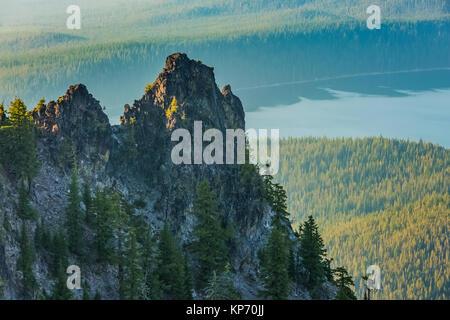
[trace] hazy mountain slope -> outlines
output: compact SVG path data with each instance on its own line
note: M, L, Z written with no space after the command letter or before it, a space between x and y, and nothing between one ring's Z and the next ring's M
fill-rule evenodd
M380 138L348 139L302 138L282 140L281 145L281 172L277 178L287 188L289 208L296 220L300 221L310 214L317 217L323 227L323 234L332 257L340 264L348 265L354 276L361 276L369 264L379 264L383 272L385 285L380 297L387 298L448 298L448 271L445 266L449 263L448 226L449 218L448 197L450 193L450 151L437 145Z
M120 112L120 107L139 93L138 86L149 72L155 76L162 66L160 61L171 52L182 51L201 58L219 69L218 79L229 81L236 87L250 87L264 83L305 79L342 74L340 67L347 73L392 70L402 68L424 68L431 61L440 67L448 65L448 31L448 9L442 1L382 1L383 30L369 33L365 26L366 10L371 1L300 0L230 1L217 0L129 1L79 1L82 20L81 30L66 30L67 3L59 1L22 1L0 2L0 101L7 101L19 95L30 104L35 104L42 96L49 97L59 94L70 84L84 82L109 108L116 100L121 102L115 106L115 118ZM256 106L259 102L252 94L243 97L247 105ZM277 103L291 102L298 98L298 92L289 92L289 99ZM267 59L275 65L270 69ZM285 97L285 91L275 96ZM260 96L265 92L257 92L254 96ZM126 79L126 84L116 79ZM341 63L346 59L351 63ZM312 72L304 71L318 68Z

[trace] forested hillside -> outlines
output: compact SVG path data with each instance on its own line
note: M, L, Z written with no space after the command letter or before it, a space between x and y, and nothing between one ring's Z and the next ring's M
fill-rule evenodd
M376 264L382 268L382 290L378 294L379 298L419 299L424 297L430 299L449 298L448 264L449 260L448 225L450 212L449 197L450 150L423 141L418 143L378 137L359 139L336 139L318 138L284 139L281 143L281 172L277 178L287 188L289 209L295 217L293 224L311 214L323 225L324 240L332 256L338 264L346 265L355 277L362 276L369 265Z

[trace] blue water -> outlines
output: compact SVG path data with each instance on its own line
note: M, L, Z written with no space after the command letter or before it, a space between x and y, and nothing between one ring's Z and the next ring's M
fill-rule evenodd
M407 95L397 97L368 95L325 89L335 97L328 100L310 100L300 96L300 102L290 105L281 105L274 107L263 107L256 110L246 112L246 128L280 128L280 136L287 137L317 136L336 137L356 137L379 136L406 139L417 141L421 140L438 144L450 148L450 89L433 90L422 92L409 92L401 91Z

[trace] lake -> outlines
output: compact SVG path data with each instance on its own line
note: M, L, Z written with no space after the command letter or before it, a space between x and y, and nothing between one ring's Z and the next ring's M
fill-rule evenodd
M322 88L332 98L315 100L303 97L299 94L299 102L288 105L281 105L274 107L262 107L255 110L246 112L246 120L247 128L279 128L281 137L323 136L330 137L355 137L378 136L406 139L417 141L422 140L438 144L450 148L450 89L443 89L423 91L398 91L398 96L373 95Z

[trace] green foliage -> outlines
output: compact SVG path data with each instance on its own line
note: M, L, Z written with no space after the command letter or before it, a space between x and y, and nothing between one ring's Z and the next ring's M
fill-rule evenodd
M52 240L51 235L49 230L41 220L41 221L36 224L36 227L34 236L34 240L35 248L38 250L50 250L51 248L51 242Z
M120 195L113 193L109 193L105 190L101 191L97 190L93 202L93 210L95 218L94 227L97 251L100 261L107 263L116 263L115 259L117 258L118 238L119 240L120 227L126 228L128 221L128 217L122 205Z
M351 274L355 275L356 293L361 298L363 294L363 282L361 276L369 265L378 264L382 271L382 289L373 298L388 299L446 299L450 296L444 282L448 274L444 266L447 262L448 242L441 227L448 224L448 197L450 186L448 182L450 150L424 142L418 143L378 137L359 139L337 139L315 138L285 139L281 141L279 181L287 188L289 211L296 213L293 220L295 225L309 213L315 217L322 228L323 237L330 256L339 265L345 265Z
M90 288L89 283L88 281L84 281L82 287L83 292L82 299L83 300L91 300L90 292Z
M348 272L345 268L341 267L337 267L334 271L336 278L335 282L338 288L338 291L335 299L338 300L355 300L357 299L354 292L351 288L354 285L352 277L348 274Z
M143 290L143 271L140 262L139 250L136 238L135 230L130 229L127 235L124 252L121 256L121 265L120 272L124 273L120 277L120 293L121 299L130 299L135 300L141 298Z
M10 123L9 122L7 118L7 113L4 107L4 105L2 102L0 105L0 129L2 126L6 126Z
M260 294L262 298L274 300L287 299L290 291L291 281L289 274L290 259L289 248L289 241L279 221L273 224L271 233L268 242L265 247L261 250L260 255L261 273L260 277L264 285L264 289Z
M300 248L298 253L301 259L303 265L306 271L305 278L305 284L309 291L312 292L326 280L326 269L327 264L326 255L326 251L323 240L319 232L318 227L313 217L310 215L301 227L299 231Z
M207 180L204 180L197 185L196 195L193 206L192 213L197 219L197 223L192 234L195 240L192 244L192 251L198 261L199 267L197 282L197 288L204 288L214 271L219 272L223 271L228 259L228 249L226 245L227 236L222 224L222 215L218 210L216 196Z
M241 295L236 289L233 282L230 265L228 263L224 272L218 275L214 271L212 276L209 281L205 291L205 300L241 300Z
M53 290L50 299L55 300L71 300L73 297L71 290L68 289L66 282L67 280L66 267L61 264L58 264L57 269L56 275L56 279L53 286Z
M450 193L450 186L445 180L445 174L448 173L449 150L430 143L418 143L378 137L379 138L349 139L304 138L298 139L283 139L280 144L280 174L277 180L287 189L289 210L296 213L294 223L305 218L310 213L319 220L320 224L325 226L349 217L362 215L395 206L400 207L432 193Z
M264 197L271 207L274 212L276 213L275 218L278 219L288 218L289 214L287 210L287 197L286 192L283 187L278 183L273 183L273 177L267 174L264 178Z
M56 278L60 276L61 270L65 270L69 266L68 262L69 252L67 240L65 234L64 230L58 230L52 237L51 246L50 250L52 259L51 268L52 275Z
M81 199L79 192L78 176L77 171L76 163L75 163L69 188L68 205L66 209L66 226L68 238L69 250L73 253L78 255L82 255L84 251L83 242L83 228L82 224L84 219L83 212L80 207Z
M400 208L391 208L352 219L348 222L337 223L327 229L327 238L331 255L335 257L337 263L346 265L353 274L360 276L356 278L356 289L359 296L363 296L364 284L361 275L364 275L367 267L372 264L376 264L381 268L382 282L380 291L371 293L371 299L439 299L446 300L450 295L447 283L450 276L448 265L449 244L447 227L450 216L450 196L446 195L430 195L420 200Z
M150 299L153 300L157 300L161 299L161 290L158 276L157 267L157 251L155 241L151 236L149 230L144 231L145 236L143 240L141 256L142 258L143 282L143 289L142 298L146 300Z
M177 300L184 299L188 299L192 298L191 293L191 288L186 288L186 275L183 256L176 240L169 229L167 222L161 231L159 238L158 251L158 266L157 270L163 299L173 299Z
M22 280L23 294L26 299L30 299L34 298L36 291L38 285L35 277L33 273L32 268L36 258L34 248L28 237L28 231L24 222L22 226L20 237L20 255L17 261L17 268L21 271L23 276Z
M291 256L290 252L292 244L289 238L286 219L288 215L286 201L286 193L282 187L278 184L274 184L271 176L265 176L264 183L264 196L271 206L275 214L272 218L272 228L270 236L267 243L260 253L261 272L260 277L264 285L264 290L259 294L266 299L287 299L289 295L291 284L291 278L289 273L291 264Z
M94 214L93 213L93 200L91 194L90 188L88 183L84 183L83 185L82 198L82 202L84 203L85 209L85 213L86 223L89 225L93 225L95 218Z
M25 186L23 179L21 179L19 187L19 191L17 207L17 213L20 218L24 220L36 220L37 218L37 212L31 205L29 199L28 191Z
M39 168L39 164L36 153L36 146L33 122L31 116L22 100L16 98L11 104L9 111L8 127L2 127L0 138L0 145L2 152L0 156L0 160L9 171L25 179L31 180L38 172Z

